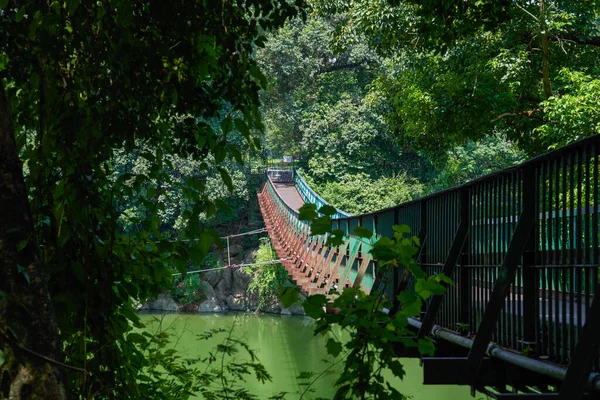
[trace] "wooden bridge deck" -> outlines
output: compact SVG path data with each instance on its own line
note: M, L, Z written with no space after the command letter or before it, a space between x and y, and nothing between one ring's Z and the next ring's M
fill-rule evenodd
M300 195L294 183L274 183L274 186L280 197L292 208L296 211L303 205L304 205L304 201Z

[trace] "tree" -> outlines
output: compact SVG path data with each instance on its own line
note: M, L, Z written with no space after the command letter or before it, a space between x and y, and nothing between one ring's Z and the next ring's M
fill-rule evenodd
M169 263L184 271L187 257L202 258L218 234L199 223L200 213L210 216L216 212L215 202L207 196L204 183L197 180L187 193L193 206L183 216L186 222L185 236L199 240L190 245L167 241L160 230L159 208L152 198L139 199L147 211L142 230L124 236L114 204L134 195L163 170L164 154L202 159L211 154L218 166L229 156L241 163L240 150L225 139L234 128L256 148L250 131L263 128L258 107L258 90L266 82L251 54L264 43L263 30L272 30L300 12L304 2L257 1L208 3L183 1L132 2L127 0L93 2L67 1L4 1L0 1L0 34L5 39L0 46L0 164L2 210L8 210L8 217L0 219L1 260L0 269L0 398L48 398L114 396L169 398L170 394L157 392L137 379L145 364L138 337L128 333L137 321L132 299L144 300L171 286ZM142 173L112 179L111 161L115 148L133 149L137 143L148 147L151 167ZM224 181L231 187L227 170L217 167ZM19 157L26 162L25 185ZM221 121L217 130L211 126L211 118Z
M339 48L351 46L358 37L366 41L383 56L385 69L374 86L374 96L383 98L383 114L392 130L406 146L438 155L468 140L478 140L495 132L500 132L532 156L558 145L562 145L593 133L597 128L597 118L587 105L599 96L596 88L600 29L597 23L600 7L597 1L573 2L559 0L532 2L508 1L407 1L349 2L341 0L333 2L315 1L317 13L338 21L336 41ZM579 128L566 130L560 121L568 121ZM561 118L557 118L556 109L560 109Z

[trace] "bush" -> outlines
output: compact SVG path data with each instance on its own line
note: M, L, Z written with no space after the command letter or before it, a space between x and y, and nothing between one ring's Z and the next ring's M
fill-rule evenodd
M254 275L248 287L249 292L259 294L259 308L266 306L278 293L282 285L287 281L288 276L283 264L277 263L275 264L256 265L243 268L244 272ZM258 249L255 253L255 263L272 261L278 258L268 237L264 237L260 239L260 244Z
M184 277L176 277L174 281L174 286L172 296L176 302L182 305L198 304L207 298L206 297L204 287L199 275L197 274L192 274Z
M357 214L370 212L393 206L410 200L421 195L424 187L416 180L408 178L405 174L399 174L392 176L384 176L374 179L365 174L347 174L340 182L328 182L321 186L317 185L314 189L328 202L337 208L352 214Z

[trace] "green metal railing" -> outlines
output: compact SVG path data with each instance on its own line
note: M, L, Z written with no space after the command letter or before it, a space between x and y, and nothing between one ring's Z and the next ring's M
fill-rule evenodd
M518 351L534 348L537 355L559 364L566 364L571 359L593 300L600 275L600 137L596 135L531 160L520 165L491 174L466 184L390 208L367 214L338 217L332 221L333 229L342 229L348 242L340 251L342 273L338 285L351 284L358 275L359 267L376 240L384 236L391 236L393 224L406 224L421 239L422 247L418 261L428 274L447 273L455 282L441 299L429 302L423 324L430 327L433 323L449 328L463 326L478 337L475 347L479 348L491 341ZM368 292L374 286L377 267L376 261L371 261L360 285ZM372 230L374 236L367 241L352 234L357 225ZM396 285L400 282L403 270L398 270L390 280ZM309 193L300 177L298 187L301 192ZM317 194L305 197L306 202L316 202ZM297 222L296 227L306 233L307 225ZM270 188L271 196L281 202L275 190ZM298 215L287 207L291 221ZM395 287L387 287L387 293L392 297ZM595 370L600 370L596 361Z
M295 170L295 182L297 189L301 196L303 200L307 203L315 204L318 210L325 205L331 205L324 200L315 192L312 189L306 182L298 172L299 171ZM350 217L350 214L336 208L336 213L331 217L335 219L340 218Z

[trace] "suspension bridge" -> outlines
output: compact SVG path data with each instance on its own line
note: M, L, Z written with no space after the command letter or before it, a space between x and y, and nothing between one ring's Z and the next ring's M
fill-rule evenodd
M307 294L328 294L351 286L361 288L367 293L381 287L377 261L368 253L379 238L392 235L394 225L407 224L422 243L416 260L428 274L445 273L456 283L448 287L445 294L431 297L419 318L409 319L416 338L433 337L437 346L435 357L421 357L425 384L451 384L466 385L495 399L600 399L600 284L600 224L600 136L593 136L514 167L497 172L460 186L390 208L362 215L350 215L340 210L332 217L332 227L343 231L346 239L340 247L328 248L325 236L311 236L309 223L299 220L298 209L305 203L326 204L292 167L267 168L266 182L258 196L266 228L278 255L289 274ZM401 290L414 290L414 280L399 267L387 280L386 293L393 299ZM365 239L352 234L357 225L372 230L373 237ZM414 349L398 349L398 356L415 357Z

